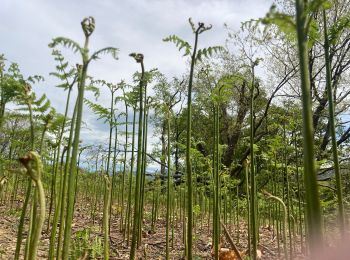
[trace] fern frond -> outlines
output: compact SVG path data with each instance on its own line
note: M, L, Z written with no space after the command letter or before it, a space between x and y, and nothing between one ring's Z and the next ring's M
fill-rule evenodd
M99 88L92 85L87 85L86 87L85 85L85 90L88 91L94 92L93 93L95 98L97 99L100 95L100 90Z
M41 97L33 102L34 105L39 106L44 102L44 100L48 99L47 98L45 94L44 93Z
M61 74L56 72L52 72L48 74L51 76L53 76L61 80L65 80L66 79L65 74Z
M295 38L296 28L296 24L293 16L277 11L276 5L272 5L269 12L267 13L265 17L259 20L260 21L265 25L276 25L279 30L292 39Z
M350 17L348 16L344 16L339 18L338 18L331 27L329 31L329 40L330 44L335 44L337 40L338 40L342 33L346 32L345 31L350 29Z
M110 113L108 109L98 104L92 102L86 99L84 99L85 104L96 114L99 116L99 119L103 118L108 119L110 118Z
M33 106L34 104L33 110L37 112L43 113L47 112L50 107L51 107L51 103L50 101L44 93L39 99L33 101Z
M54 38L50 44L48 45L50 48L54 48L58 46L59 45L61 45L68 48L72 49L74 53L79 52L82 54L83 52L83 48L81 48L79 44L76 42L68 38L62 37L56 37L58 38Z
M192 48L190 44L182 39L175 35L171 35L163 39L164 42L173 42L178 48L180 52L182 48L183 49L185 50L185 54L182 56L186 56L191 54L191 50Z
M44 78L42 76L38 75L32 75L34 76L29 76L27 79L27 81L31 82L32 84L42 81L44 81Z
M202 59L203 57L208 58L212 57L214 53L216 54L225 50L222 46L212 46L214 47L210 47L198 50L196 57L196 60L202 61Z
M94 60L99 59L100 54L101 55L105 55L110 54L113 58L117 60L118 58L118 54L119 50L118 48L110 47L105 47L107 48L103 48L97 51L92 54L89 60Z
M50 100L47 99L45 103L43 105L36 108L35 107L35 111L42 112L40 113L44 113L51 107L51 103Z

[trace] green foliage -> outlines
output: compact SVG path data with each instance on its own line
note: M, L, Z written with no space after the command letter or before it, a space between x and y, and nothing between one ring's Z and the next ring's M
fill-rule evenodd
M260 19L260 23L261 22L266 25L276 25L280 32L284 33L287 37L289 39L295 41L296 39L296 24L293 16L278 11L276 5L272 5L269 11L266 15L265 18Z
M202 49L199 49L196 56L196 60L198 61L202 61L203 59L203 57L208 58L212 57L214 53L216 54L224 51L225 49L221 46L213 46L211 47L206 48Z
M80 230L75 233L75 237L72 244L72 250L71 255L73 259L80 259L86 257L90 259L98 259L102 257L103 249L101 238L97 236L94 238L92 238L91 233L91 228L85 228L82 230Z
M61 37L57 37L52 40L52 41L48 46L51 48L55 48L60 45L61 45L66 48L73 50L74 53L80 52L82 55L83 51L83 50L78 43L73 40L69 39L70 38Z
M110 47L105 47L95 52L91 55L90 60L96 60L100 58L100 55L107 55L107 54L112 56L115 60L118 60L118 54L119 50L118 48Z
M183 56L186 56L191 55L191 50L192 48L190 44L186 41L175 35L171 35L163 39L164 42L171 42L175 44L179 51L181 51L183 48L185 52Z
M339 18L334 22L334 23L329 29L329 34L328 32L329 37L329 41L330 45L332 45L336 44L345 30L349 30L350 28L350 16L344 16Z
M200 230L198 221L217 217L219 221L232 221L231 217L237 213L237 221L244 217L252 224L253 219L249 219L250 200L256 200L252 187L256 187L259 195L265 188L281 198L282 204L292 211L287 224L276 204L259 200L256 223L261 223L268 217L273 226L278 225L276 241L280 241L279 232L292 220L301 224L297 227L303 245L305 218L296 214L303 214L303 205L311 205L304 200L308 187L303 186L301 157L304 152L300 147L303 140L301 136L302 117L298 86L295 82L300 79L297 75L285 81L290 85L281 90L278 102L268 98L273 86L286 72L289 66L299 72L295 58L296 44L296 23L293 15L278 12L277 7L273 7L265 18L244 23L249 35L242 41L244 50L252 42L247 42L252 36L258 44L267 44L253 33L261 33L261 22L266 25L266 30L272 25L281 35L276 36L277 44L272 37L276 30L272 30L269 36L272 43L293 55L290 59L296 64L284 64L285 60L281 57L283 65L267 64L274 78L257 80L250 69L258 64L259 60L249 59L249 53L233 55L220 46L198 49L173 34L163 40L172 43L186 56L192 55L190 78L170 81L156 69L144 71L142 53L129 54L137 63L141 63L142 72L135 72L132 86L123 81L115 85L102 80L95 80L83 73L89 62L107 54L117 59L118 49L111 47L104 48L94 53L87 60L88 48L82 48L75 42L65 38L56 38L49 46L55 48L62 45L82 54L84 66L71 67L58 50L53 50L57 71L50 74L59 80L59 88L70 91L75 85L79 91L92 90L97 98L103 85L112 91L122 90L123 96L111 97L112 106L121 100L127 108L133 107L134 127L138 104L143 97L147 84L156 92L138 105L143 110L144 106L157 116L156 120L169 124L169 137L163 139L170 142L164 146L172 154L153 153L153 157L171 166L173 158L177 160L176 174L183 180L186 153L187 184L171 185L167 209L170 213L167 223L167 231L186 222L186 217L190 215L186 238L197 239L191 232ZM68 201L63 197L62 218L66 215L65 205L79 205L81 199L90 210L94 225L101 215L96 211L101 205L104 190L101 174L106 168L107 154L112 154L101 146L87 158L81 157L81 168L77 168L77 160L71 158L72 150L64 150L64 158L58 142L59 134L67 131L63 126L74 125L78 120L69 121L67 115L56 114L45 94L38 98L32 89L32 85L43 80L41 76L23 77L17 64L11 63L7 69L4 56L0 54L0 70L3 74L0 82L2 102L15 102L18 110L26 113L16 114L8 111L3 118L5 123L1 126L0 145L2 149L0 157L0 171L6 172L7 185L2 187L0 182L0 202L8 200L16 201L16 196L1 191L14 189L15 180L11 178L11 173L17 169L13 161L23 150L28 148L28 112L32 113L36 134L48 127L47 148L44 152L46 174L44 176L45 187L50 187L49 180L66 188L61 194L72 196ZM127 178L129 185L128 201L121 194L125 191L124 182L125 172L116 176L114 185L118 198L117 214L122 214L126 200L128 205L125 227L122 220L121 229L128 227L125 242L129 243L130 223L132 208L139 211L134 218L135 230L143 225L142 219L152 219L152 229L158 220L156 212L160 206L160 216L164 215L165 187L161 193L160 179L132 182L134 159L129 162L129 154L114 160L118 166L123 163L132 167ZM320 31L324 28L318 18L319 8L329 8L329 1L305 1L309 3L304 14L308 19L302 31L310 47L314 47L317 57L313 68L319 68L320 84L316 88L322 87L324 74L323 59L322 37ZM103 242L97 232L86 228L64 239L74 239L69 256L74 259L89 258L102 258ZM346 48L340 42L348 43L346 36L350 27L350 18L343 13L337 20L327 20L330 28L329 41L337 47L330 46L334 55L342 54ZM321 206L328 221L336 220L336 210L335 183L321 183ZM101 105L83 98L86 105L105 122L109 122L111 130L125 123L118 123L118 116L127 116L125 112L118 113ZM251 164L256 180L254 185L248 183L248 172L241 172L247 168L246 160L251 150L255 155ZM321 141L327 126L327 113L322 113L322 126L309 140L314 139L317 147ZM68 186L61 171L62 166L67 167L69 176L80 189L67 191ZM211 28L199 22L197 27L190 19L191 30L197 35ZM83 20L83 33L90 35L95 27L92 19ZM349 199L349 182L344 173L344 205ZM186 86L191 86L187 99L194 101L183 109L183 96ZM327 146L315 168L329 160L329 150ZM23 176L19 176L18 201L23 199ZM55 186L51 186L52 196L55 205L60 192ZM142 204L146 210L151 200L155 212L142 212ZM345 157L349 149L346 145L339 147L339 152ZM129 132L119 129L115 147L120 144L119 136ZM209 60L218 53L223 53L224 60ZM279 44L287 39L292 41L285 49ZM15 207L10 211L4 212L18 217L18 211ZM130 138L126 137L124 148L129 152ZM337 129L345 129L337 133L337 137L345 133L347 127L343 125ZM84 147L79 143L74 152L80 154ZM232 155L232 161L224 162L226 153ZM105 210L105 223L109 221L107 204ZM138 160L137 170L141 172L143 162ZM83 74L88 83L81 89ZM109 232L106 227L104 241L108 241ZM248 120L249 106L253 102L251 116ZM201 62L204 68L195 68L196 62ZM139 134L146 130L140 122ZM250 130L252 146L248 147ZM284 237L282 242L294 244ZM332 63L337 64L339 58L333 58ZM132 194L132 186L137 192L138 196ZM133 243L140 244L138 235ZM57 238L56 232L51 231L52 237ZM185 244L190 255L192 248ZM297 102L283 102L296 98ZM141 136L137 143L145 143ZM132 199L140 200L132 206ZM333 89L340 93L338 84ZM142 145L137 148L142 156ZM236 138L237 142L231 145L230 141ZM58 252L62 253L62 246L58 246ZM63 144L72 146L66 139ZM175 240L167 239L167 245ZM53 254L56 243L52 242ZM334 16L333 9L328 13ZM133 131L133 139L137 134ZM144 119L141 111L140 118Z
M105 119L105 122L108 122L106 121L111 120L110 115L110 111L106 108L101 105L92 102L86 99L84 99L85 104L88 105L88 106L93 112L99 116L98 120L99 119Z
M71 89L74 84L76 83L77 77L77 68L73 67L69 69L68 70L69 63L65 61L63 56L60 51L53 49L52 54L54 57L55 61L59 62L56 66L56 68L57 72L51 72L50 75L55 77L59 79L62 83L58 85L56 86L65 90L70 89ZM72 78L72 82L68 81Z
M39 111L37 112L43 113L47 112L51 106L51 103L49 99L48 100L45 94L44 94L38 99L33 101L34 109L34 111Z
M44 94L38 98L36 98L36 96L34 92L29 92L31 93L21 93L17 99L17 102L20 107L16 109L19 111L28 111L28 109L27 104L30 103L32 107L33 112L37 112L39 116L41 116L45 114L49 111L51 107L51 103L49 99L47 98L46 94ZM18 98L22 96L22 99Z
M309 2L306 8L305 7L305 12L311 14L311 13L315 13L319 11L321 9L329 9L332 5L331 1L327 0L311 0L313 1L309 1Z

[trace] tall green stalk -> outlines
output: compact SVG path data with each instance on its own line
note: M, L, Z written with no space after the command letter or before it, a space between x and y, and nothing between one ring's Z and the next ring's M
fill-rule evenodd
M214 255L215 259L218 260L219 258L220 231L220 202L219 198L220 194L219 173L219 105L215 103L214 108L214 114L213 118L214 122L214 138L213 161L213 171L214 191L213 214L213 235Z
M68 177L70 166L70 156L72 147L73 137L75 127L75 123L77 114L77 102L76 102L74 107L73 114L71 121L70 130L68 141L67 143L66 160L64 168L63 176L61 176L61 183L60 196L61 204L59 211L60 211L59 222L59 228L58 235L57 248L56 255L57 255L56 259L61 259L62 253L62 248L63 238L65 223L65 215L66 203L64 203L67 195ZM62 174L62 169L61 172Z
M90 19L83 19L82 26L84 31L85 37L84 52L82 53L83 63L80 78L77 101L77 118L75 124L75 132L73 141L72 154L70 165L70 173L68 181L68 194L67 209L65 230L64 234L63 253L63 259L67 260L69 256L69 249L71 238L72 223L74 210L74 201L75 189L74 185L75 181L77 159L79 147L80 132L82 120L85 85L86 78L87 74L88 64L88 49L89 37L92 33L94 29L88 28L92 25L94 27L94 20Z
M128 137L128 105L126 100L124 100L125 106L125 136L124 155L122 182L122 184L121 191L122 189L121 202L122 203L121 210L120 219L121 221L120 226L122 230L123 234L123 240L125 237L126 228L124 226L124 199L125 181L127 157Z
M243 163L243 168L245 173L246 185L246 194L247 212L247 223L248 228L247 232L248 236L248 252L251 252L251 227L250 222L251 224L250 207L250 197L249 182L250 178L249 177L248 160L246 159Z
M104 259L109 260L109 227L110 223L109 222L110 218L109 217L109 213L111 198L110 194L111 190L111 184L110 177L108 174L104 175L105 181L104 203L103 212L103 227L104 247Z
M135 259L136 253L137 242L139 234L138 235L138 230L140 218L140 195L141 175L142 153L142 148L143 140L142 142L143 122L143 90L145 83L145 77L144 79L145 73L144 64L143 62L144 58L143 54L133 53L129 55L134 58L135 58L136 62L141 64L141 74L139 86L139 114L138 139L137 162L137 171L136 175L135 194L134 216L133 225L132 241L131 246L130 255L130 259L133 260Z
M132 137L131 160L130 165L129 184L128 200L127 217L127 245L129 245L130 227L130 217L132 213L131 203L132 199L132 184L133 180L134 162L134 158L135 136L136 116L136 107L134 107L133 112L133 124Z
M252 74L252 80L250 94L250 179L251 191L250 200L251 206L250 204L251 220L251 233L252 243L251 241L252 249L252 259L256 260L257 256L257 248L258 238L257 231L258 233L257 220L257 215L256 208L257 202L255 176L255 164L254 141L254 98L255 80L255 76L254 69L258 62L254 62L251 64Z
M298 210L299 226L301 248L302 247L304 246L303 237L303 222L302 217L301 194L301 189L299 173L299 156L297 144L297 132L295 132L294 137L294 145L295 155L296 173L297 188L298 204Z
M193 256L192 250L193 244L193 238L192 234L193 224L193 203L192 180L191 152L191 141L192 119L192 97L193 77L196 60L198 41L199 34L203 32L205 28L203 23L198 23L198 28L194 30L194 26L191 20L190 21L195 37L194 45L192 54L191 59L190 71L188 87L187 104L187 117L186 121L187 125L186 132L187 130L186 137L186 170L187 180L186 178L187 184L187 242L187 259L192 260Z
M288 218L287 207L283 201L283 200L278 197L274 196L269 193L265 191L263 191L263 194L267 196L267 198L272 199L276 201L281 204L283 208L284 218L284 223L282 233L283 231L283 242L285 259L288 260L290 259L288 254L287 245L287 233L286 231L288 223Z
M145 84L144 95L145 105L143 123L143 134L142 138L143 142L142 149L142 155L141 174L140 195L140 216L138 236L138 246L141 245L142 236L141 235L144 214L145 192L146 170L147 160L146 162L147 146L148 122L149 108L150 100L147 96L147 87Z
M68 89L68 92L66 100L64 116L60 131L59 133L57 153L57 160L56 164L54 168L54 172L55 180L57 175L58 169L58 163L60 155L62 141L67 120L68 112L72 90L78 78L79 72L75 70L75 75L71 83L68 81L69 73L66 74L64 62L63 64L64 59L60 52L56 51L53 51L53 55L55 55L55 60L59 61L60 65L57 66L58 70L62 70L63 74L58 77L64 77L65 83ZM61 197L62 182L63 178L60 174L61 183L60 184L58 198L55 204L55 209L54 218L52 226L50 242L50 250L54 251L54 246L57 226L60 206L57 204L61 204L60 195ZM51 197L50 208L52 203L52 198ZM49 219L50 215L51 210L49 212ZM49 220L48 222L48 228L49 226ZM50 252L48 256L51 256Z
M171 170L170 145L170 112L168 109L167 114L167 147L167 164L168 168L167 177L167 190L166 219L166 259L168 260L169 258L169 236L170 216L170 200L171 176Z
M104 203L103 218L104 242L104 259L109 259L109 241L110 229L111 205L112 189L111 182L109 177L110 167L110 163L112 143L112 138L114 118L114 94L117 89L113 84L107 84L111 94L110 112L109 119L109 141L108 148L107 163L105 185Z
M330 44L329 44L327 24L326 16L326 12L324 9L323 12L324 38L325 63L326 71L326 83L328 99L329 119L329 129L331 134L332 150L333 160L334 164L334 168L336 179L338 206L339 216L340 230L343 235L345 234L345 223L343 201L342 188L340 172L339 161L338 156L335 123L335 105L333 99L333 94L331 80L331 62L329 52Z
M22 210L19 223L17 237L15 255L14 259L17 260L19 259L21 246L23 237L23 231L25 216L29 202L32 188L32 180L28 179L27 189L26 190L26 194ZM35 142L34 123L33 119L32 106L30 98L30 89L28 85L26 85L25 87L24 85L25 98L29 113L30 129L30 145L31 151L34 151ZM27 239L29 239L29 233L28 231L28 235Z
M112 179L111 183L105 181L105 188L104 190L106 194L104 194L104 206L108 205L108 213L104 210L103 218L103 222L108 224L108 236L110 235L110 231L111 225L110 225L112 213L113 195L113 188L115 180L115 171L116 157L117 135L118 131L117 126L117 117L115 117L114 105L116 101L115 100L114 95L118 88L116 85L109 83L101 82L108 87L110 91L111 97L109 116L108 118L109 124L109 138L108 149L107 160L106 175L110 177L110 169L112 149L112 139L113 129L115 126L115 134L114 151L112 167ZM104 251L109 253L109 239L104 240ZM107 183L111 187L109 188L107 187ZM108 218L107 222L106 222L105 218Z
M70 162L70 173L68 181L68 196L67 203L66 222L64 235L63 252L63 259L68 259L70 246L74 208L75 194L75 178L77 170L77 159L79 151L80 132L82 121L84 97L88 66L91 60L95 60L102 54L111 54L116 60L118 49L111 47L104 48L97 51L90 56L88 47L89 43L89 39L95 28L95 21L93 17L89 17L83 20L81 24L85 37L84 47L80 47L77 43L69 39L62 37L55 38L49 46L54 47L61 44L71 48L76 52L81 53L82 61L81 69L79 69L78 91L77 102L76 104L77 108L77 112L75 124L74 136L72 150L72 154Z
M321 211L316 173L314 151L314 132L313 127L312 112L309 70L308 47L308 29L307 0L296 0L296 14L297 34L299 54L300 73L302 96L303 133L304 155L304 178L306 194L306 209L308 233L308 237L310 245L311 257L317 253L316 249L323 245L323 241L322 220Z
M199 34L211 29L213 27L210 25L206 27L203 22L199 22L197 28L196 28L190 17L189 22L195 37L192 53L191 50L191 46L185 41L181 39L175 35L170 36L164 39L164 41L169 41L175 43L177 47L181 50L183 47L185 50L185 55L191 54L190 65L190 72L188 85L186 125L187 125L186 132L186 173L187 195L187 236L186 255L188 260L192 260L193 256L192 250L193 244L193 235L192 237L193 229L193 196L192 177L191 154L191 141L192 119L192 94L193 78L195 65L197 60L200 60L202 56L210 57L213 52L217 52L222 50L222 47L216 46L201 50L197 52L198 44L198 40Z

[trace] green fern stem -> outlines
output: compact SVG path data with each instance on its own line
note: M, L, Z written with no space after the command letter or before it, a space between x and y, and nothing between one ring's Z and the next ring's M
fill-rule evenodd
M316 172L314 152L314 134L312 118L312 109L310 91L310 85L308 53L308 49L307 20L308 16L306 12L307 6L307 1L303 0L296 0L296 11L297 33L299 56L300 72L302 96L303 131L304 155L304 178L306 194L306 210L308 233L308 239L310 246L311 257L317 253L317 248L322 247L323 242L322 219L318 188L316 176Z
M326 83L328 99L329 121L329 127L331 134L332 151L334 166L336 181L337 194L338 204L339 217L340 231L344 237L345 233L345 226L344 211L342 190L342 186L340 172L339 161L338 156L336 135L335 118L335 112L332 87L331 80L331 62L329 52L330 45L329 44L327 25L326 12L324 9L323 12L324 38L325 63L326 71Z

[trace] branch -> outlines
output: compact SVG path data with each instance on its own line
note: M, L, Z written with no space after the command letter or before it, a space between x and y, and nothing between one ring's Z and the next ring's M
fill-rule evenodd
M234 243L232 238L229 233L225 225L221 222L221 224L223 228L225 234L232 248L236 255L238 260L243 260L241 255L240 254L240 253Z

